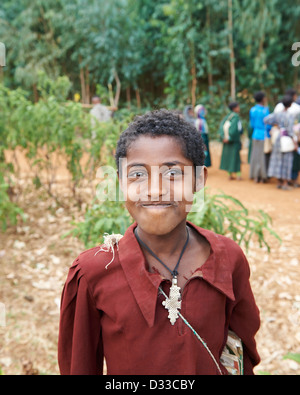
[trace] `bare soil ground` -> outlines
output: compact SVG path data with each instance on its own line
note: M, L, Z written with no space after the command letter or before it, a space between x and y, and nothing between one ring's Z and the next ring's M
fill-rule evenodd
M84 248L81 242L70 237L60 238L72 227L71 220L82 220L82 214L75 206L68 209L60 207L47 196L37 192L30 187L22 200L21 205L27 215L27 221L15 228L11 228L4 234L0 234L0 365L3 374L58 374L57 357L57 343L60 296L69 266L76 257ZM251 282L254 294L261 313L261 327L256 338L262 362L255 369L256 373L265 372L272 374L300 374L300 365L293 361L282 358L289 352L300 353L300 209L300 188L289 191L277 190L275 181L265 184L256 184L248 178L249 167L246 161L247 151L243 150L242 181L229 181L226 172L218 170L221 150L221 144L213 143L212 148L213 166L209 169L208 188L215 193L220 190L237 198L250 210L256 211L261 208L273 218L273 228L282 238L281 244L271 236L267 239L272 248L270 255L265 249L260 249L255 240L247 254L251 269ZM5 322L2 321L5 310Z

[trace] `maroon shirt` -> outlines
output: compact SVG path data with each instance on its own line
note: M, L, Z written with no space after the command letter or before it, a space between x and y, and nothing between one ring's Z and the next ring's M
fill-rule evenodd
M157 291L160 284L165 293L169 294L170 282L157 273L148 272L147 263L133 232L137 224L133 224L127 230L115 251L115 258L106 269L105 267L112 259L112 252L99 252L99 246L83 252L75 261L69 271L62 298L58 352L58 360L61 374L103 374L103 356L106 360L108 374L117 375L185 375L218 374L217 368L207 351L180 317L172 326L168 318L168 312L162 304L164 297ZM201 267L195 271L182 290L182 304L180 312L204 340L220 365L223 373L228 373L218 360L226 343L228 328L233 331L243 340L244 354L244 374L253 374L253 367L260 362L254 337L259 327L259 314L249 282L250 271L248 263L240 247L230 239L187 223L210 242L211 250L209 258Z

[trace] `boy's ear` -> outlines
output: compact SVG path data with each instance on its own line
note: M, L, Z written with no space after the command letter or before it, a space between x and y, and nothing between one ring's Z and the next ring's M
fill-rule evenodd
M205 186L208 174L206 166L202 166L199 168L201 168L199 172L198 168L197 166L196 177L195 192L197 192L204 188Z
M118 170L116 171L117 173L117 175L119 183L120 188L123 193L123 189L122 176L122 171Z
M126 157L124 158L119 158L119 161L118 166L116 171L119 183L120 188L124 193L124 184L123 186L124 178L124 174L126 174L127 159ZM126 183L126 178L125 181Z

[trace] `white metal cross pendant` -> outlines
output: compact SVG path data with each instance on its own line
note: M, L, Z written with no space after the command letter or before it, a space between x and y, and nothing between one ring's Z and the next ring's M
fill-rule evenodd
M172 285L170 289L169 297L161 303L169 311L168 318L169 318L172 325L175 323L179 315L178 314L178 309L182 308L181 307L181 299L180 301L181 293L180 295L181 288L177 286L177 277L172 278Z

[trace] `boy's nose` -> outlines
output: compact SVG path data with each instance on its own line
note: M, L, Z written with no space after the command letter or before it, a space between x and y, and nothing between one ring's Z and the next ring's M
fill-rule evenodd
M157 201L161 200L161 197L167 194L168 190L167 183L164 181L161 173L158 166L154 166L151 170L151 176L148 180L148 196L149 200L153 201Z

